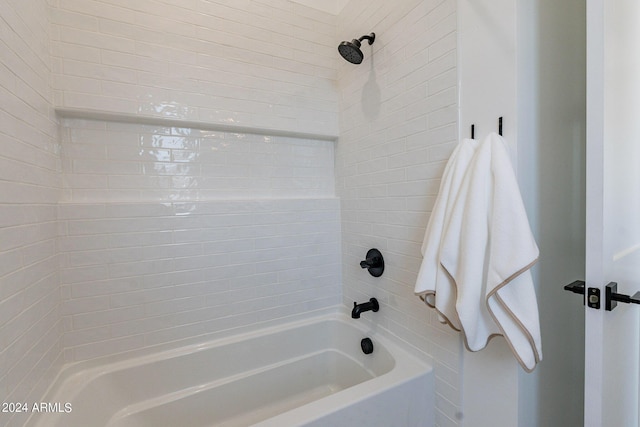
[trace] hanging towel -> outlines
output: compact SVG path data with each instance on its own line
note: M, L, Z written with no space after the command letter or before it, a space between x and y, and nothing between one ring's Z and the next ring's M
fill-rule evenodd
M493 132L478 147L461 184L443 233L440 250L440 262L453 281L457 295L455 307L463 333L466 347L471 351L478 351L484 348L493 336L500 335L505 337L518 361L527 372L531 372L542 358L538 310L530 268L538 260L539 251L532 234L504 140Z
M452 279L441 266L439 256L444 227L452 209L464 177L479 142L472 139L465 139L456 146L445 167L437 197L429 219L421 250L423 258L414 290L415 294L423 297L426 304L436 309L439 319L442 323L447 323L456 330L460 330L461 326L455 308L456 297L455 286Z

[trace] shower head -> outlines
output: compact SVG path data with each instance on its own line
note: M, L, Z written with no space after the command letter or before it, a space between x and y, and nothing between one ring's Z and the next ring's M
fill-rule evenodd
M355 64L360 64L364 57L363 53L360 49L361 41L366 39L371 46L375 40L375 33L372 32L368 35L364 35L358 39L354 39L350 42L344 41L339 44L338 49L339 52L342 57L349 62Z

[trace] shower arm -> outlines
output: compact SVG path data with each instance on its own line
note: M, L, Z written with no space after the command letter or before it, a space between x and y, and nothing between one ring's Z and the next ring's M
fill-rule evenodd
M371 45L374 43L375 39L375 33L372 33L368 35L364 35L359 38L358 41L361 42L364 40L367 40L369 45Z

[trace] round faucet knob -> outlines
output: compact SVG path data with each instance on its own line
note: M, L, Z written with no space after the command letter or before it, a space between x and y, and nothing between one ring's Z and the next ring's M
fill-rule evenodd
M381 276L384 271L384 260L382 255L379 250L373 248L368 251L366 255L366 259L360 262L360 266L364 269L366 268L372 276L377 277Z

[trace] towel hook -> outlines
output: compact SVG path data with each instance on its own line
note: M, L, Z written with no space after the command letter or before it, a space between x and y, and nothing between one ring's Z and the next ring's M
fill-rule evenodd
M498 120L498 132L501 137L503 134L503 118L501 115ZM471 124L471 139L475 139L475 124Z

